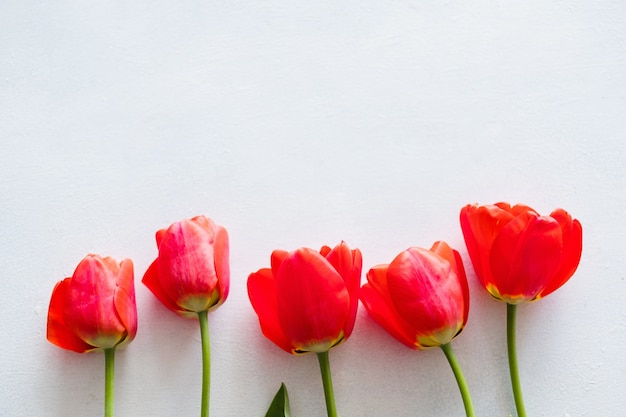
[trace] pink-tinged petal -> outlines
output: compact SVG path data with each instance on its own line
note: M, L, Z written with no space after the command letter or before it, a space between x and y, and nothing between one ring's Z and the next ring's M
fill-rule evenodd
M64 315L67 302L68 292L71 278L67 278L57 283L53 290L50 302L47 321L47 339L52 343L62 348L74 351L79 353L83 353L95 349L95 347L90 345L78 337L66 324L64 319Z
M276 283L273 277L271 269L265 268L255 273L250 274L248 278L247 285L248 295L251 303L258 317L261 329L263 333L266 337L288 353L296 353L295 348L286 337L280 325L278 313L276 294Z
M184 310L196 312L205 310L212 306L219 298L218 279L214 264L214 250L215 228L203 228L203 222L195 218L191 220L184 220L171 225L161 239L159 250L158 272L161 286L166 296Z
M463 293L460 283L449 262L432 252L419 248L410 248L397 256L389 266L387 274L387 283L390 296L399 315L404 318L409 325L415 329L419 343L425 347L447 343L458 333L464 321L463 312Z
M302 351L320 351L327 350L342 339L344 335L343 329L348 318L350 303L350 297L343 279L331 264L317 252L307 248L302 248L290 253L282 263L276 277L277 299L278 314L281 326L285 334L292 344Z
M324 256L343 278L350 297L350 306L348 314L348 318L345 324L344 331L344 337L348 338L352 332L356 318L358 306L358 294L360 286L362 263L362 258L361 253L358 249L354 250L350 250L346 243L342 242Z
M513 304L533 300L554 275L559 265L562 243L561 228L555 220L546 216L538 216L530 212L525 212L512 220L501 232L493 245L491 253L491 267L496 289L498 293L493 295Z
M137 316L136 301L134 283L134 277L133 264L130 259L125 259L121 262L117 282L114 298L115 306L120 319L124 326L127 332L124 344L128 343L134 339L137 331Z
M212 310L221 305L228 297L230 285L229 250L229 240L227 232L222 226L216 226L215 243L214 253L215 257L215 269L218 281L218 285L220 296L218 302L209 309Z
M559 268L545 288L541 292L540 297L544 297L561 287L575 272L580 262L582 251L582 227L579 221L572 218L565 210L557 209L551 215L559 224L562 230L563 246Z
M460 282L464 302L464 306L463 315L464 318L462 326L465 327L469 316L470 300L469 287L464 268L462 259L459 253L455 249L454 253L455 257L456 269L456 273L459 279L459 284Z
M446 242L439 241L434 243L430 250L432 252L440 256L449 262L458 279L462 291L464 308L463 313L464 320L463 321L463 328L467 321L469 313L470 298L469 295L469 288L462 260L458 252L450 247Z
M103 259L96 255L89 255L81 261L76 269L68 287L68 301L66 306L64 319L66 323L75 334L91 345L102 348L108 348L116 346L124 336L126 331L114 307L114 299L116 287L117 275L120 267L110 258Z
M396 339L408 347L414 349L418 348L413 334L405 334L402 327L397 321L397 316L390 305L388 305L383 296L368 283L361 286L360 296L361 300L369 315L382 327L391 335Z

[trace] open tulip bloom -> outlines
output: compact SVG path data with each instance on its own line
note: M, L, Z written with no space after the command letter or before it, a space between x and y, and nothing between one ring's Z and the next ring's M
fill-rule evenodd
M207 417L209 413L210 373L210 348L208 322L208 312L218 308L227 298L230 284L229 261L229 246L228 235L225 229L204 216L198 216L188 220L183 220L172 224L169 228L160 230L156 234L158 256L145 273L142 281L167 308L183 317L199 319L202 343L203 373L201 412L201 417Z
M370 269L367 274L367 282L361 289L360 298L371 317L396 339L408 347L416 350L435 347L441 347L455 375L462 396L467 416L474 416L473 406L465 379L451 347L450 343L463 329L467 321L469 310L469 290L462 262L458 252L452 249L444 242L435 242L430 250L412 247L400 253L390 264L378 265Z
M506 203L498 203L494 205L468 205L462 208L460 215L460 221L468 252L478 278L484 288L496 299L507 303L507 339L509 362L512 385L518 416L526 417L522 396L516 357L515 332L516 308L518 304L540 299L555 291L568 281L578 267L582 250L582 228L580 222L572 218L564 209L556 209L549 216L541 215L531 208L521 204L513 206Z
M115 349L125 345L134 339L137 331L137 316L134 285L133 266L131 259L125 259L119 264L111 258L103 258L97 255L88 255L80 262L72 276L57 283L52 293L49 307L47 325L47 337L50 342L62 348L81 353L98 350L105 351L105 417L113 417L114 377L114 363Z
M250 301L258 317L263 334L286 352L293 354L316 353L320 366L325 394L327 413L329 417L337 417L328 354L329 350L348 339L353 329L358 305L358 296L362 264L361 252L357 249L351 250L343 241L334 248L324 246L319 252L308 248L301 248L291 252L276 249L271 256L271 268L263 268L249 275L247 284Z

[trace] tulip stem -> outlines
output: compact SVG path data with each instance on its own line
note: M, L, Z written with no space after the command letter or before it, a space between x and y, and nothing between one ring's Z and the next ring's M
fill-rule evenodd
M198 312L201 333L202 353L202 370L203 368L202 389L201 417L209 417L210 380L210 342L208 322L208 311Z
M105 356L105 401L104 399L105 412L104 413L105 417L113 417L114 413L114 374L115 352L115 347L104 350Z
M475 416L472 402L468 387L464 376L460 366L456 358L450 343L441 345L441 349L442 349L451 367L456 379L463 401L467 417L473 417Z
M516 342L516 317L517 305L507 303L507 341L508 353L509 367L512 386L518 417L526 417L526 413L523 400L517 361Z
M318 358L321 372L324 390L327 412L328 417L338 417L335 404L334 393L331 374L330 368L329 357L329 351L317 353Z

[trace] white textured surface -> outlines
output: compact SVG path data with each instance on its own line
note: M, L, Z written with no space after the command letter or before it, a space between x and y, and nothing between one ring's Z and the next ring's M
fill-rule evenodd
M444 238L468 260L458 223L458 210L468 202L522 201L545 213L561 205L582 221L584 232L583 261L571 282L545 300L519 308L519 361L529 416L623 416L626 375L625 248L626 176L626 3L622 1L469 1L294 1L175 2L157 1L66 3L7 0L0 5L0 231L0 296L0 416L99 416L103 409L103 354L80 355L58 349L45 340L45 320L51 290L89 251L135 261L140 327L136 340L117 356L116 416L168 417L199 414L200 356L198 324L178 318L160 306L139 280L156 253L154 231L180 219L204 213L229 229L231 237L232 292L228 302L210 317L213 359L212 416L262 416L281 380L288 384L294 417L324 417L323 395L315 356L291 357L263 338L246 295L245 283L248 273L268 264L271 250L336 244L341 239L363 251L365 268L388 261L409 245L425 246ZM360 310L353 338L330 353L341 416L462 416L463 407L451 372L441 351L412 352L388 336ZM484 294L469 267L472 303L468 328L453 344L466 374L478 416L506 416L514 412L506 365L504 307Z

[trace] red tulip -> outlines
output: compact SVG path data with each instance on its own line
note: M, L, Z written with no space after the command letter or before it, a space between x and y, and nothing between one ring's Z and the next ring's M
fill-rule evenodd
M104 258L97 255L88 255L80 262L72 276L57 283L52 294L48 313L47 332L48 340L59 347L75 351L80 353L97 349L110 349L131 342L137 333L137 317L133 276L133 265L131 259L125 259L119 264L110 257Z
M452 249L444 242L436 242L430 250L413 247L401 252L389 265L378 265L369 270L367 274L368 283L364 284L361 290L361 299L369 314L388 332L398 340L410 348L419 349L446 345L463 329L467 321L469 309L469 290L463 266L458 252Z
M511 304L517 304L542 298L561 287L574 273L579 263L582 249L582 230L580 222L572 217L564 209L557 209L548 216L539 215L536 211L524 205L511 206L505 202L492 205L467 205L461 211L460 216L461 226L471 261L481 283L493 297Z
M224 302L228 296L230 279L229 264L229 248L228 235L225 229L204 216L198 216L191 219L174 223L167 229L159 230L156 235L158 250L158 256L145 273L142 281L167 308L185 317L197 317L198 312L214 310Z
M325 352L348 338L352 331L356 317L362 262L361 253L358 249L352 250L343 241L332 250L325 246L318 252L308 248L301 248L291 252L276 250L271 255L271 268L265 268L251 274L248 279L248 294L252 305L258 316L261 328L265 336L287 352L295 354L310 352Z

